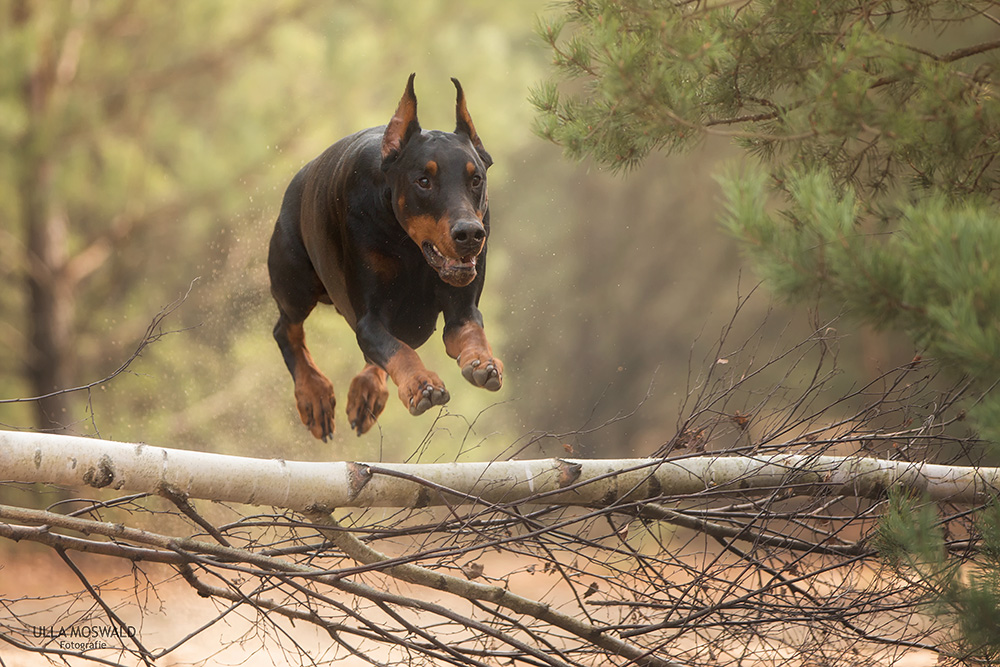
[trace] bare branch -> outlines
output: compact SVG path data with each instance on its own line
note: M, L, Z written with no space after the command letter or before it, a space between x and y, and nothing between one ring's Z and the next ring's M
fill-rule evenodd
M58 390L43 395L26 398L14 398L0 399L0 404L36 402L64 394L88 391L111 381L128 370L132 363L141 356L145 349L165 336L176 331L163 332L162 327L163 322L186 301L192 290L197 277L189 286L184 295L163 308L153 317L137 347L129 357L116 369L106 377L81 386Z

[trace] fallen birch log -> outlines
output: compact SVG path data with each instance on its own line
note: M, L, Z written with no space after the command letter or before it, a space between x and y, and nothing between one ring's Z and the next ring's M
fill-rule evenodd
M403 464L343 462L304 462L241 457L61 435L0 431L0 479L151 493L178 493L190 498L279 507L311 513L339 507L417 507L468 502L495 503L529 502L553 505L604 506L667 496L740 496L782 488L792 495L827 494L879 498L891 487L900 486L928 495L930 499L979 504L1000 489L1000 469L942 465L852 456L847 457L773 454L758 457L709 455L670 459L520 460L462 463Z

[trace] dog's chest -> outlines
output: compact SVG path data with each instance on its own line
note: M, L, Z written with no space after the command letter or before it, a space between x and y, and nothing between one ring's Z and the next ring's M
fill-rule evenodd
M441 309L436 297L435 287L431 281L411 276L403 276L389 287L383 318L391 334L414 348L424 343L435 330Z

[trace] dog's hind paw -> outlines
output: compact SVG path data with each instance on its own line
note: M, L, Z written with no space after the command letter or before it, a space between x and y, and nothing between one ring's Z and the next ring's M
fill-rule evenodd
M347 415L351 427L359 436L370 430L385 407L389 396L385 382L385 371L374 365L370 364L353 379L348 392Z
M295 395L298 412L302 421L309 429L313 436L325 442L333 435L335 428L334 418L336 401L332 384L321 372L315 371L308 373L304 373L302 378L297 380L295 387Z

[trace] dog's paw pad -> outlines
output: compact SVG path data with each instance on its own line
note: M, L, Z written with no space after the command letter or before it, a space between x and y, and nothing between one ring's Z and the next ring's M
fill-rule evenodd
M437 386L427 383L417 393L410 398L408 404L409 412L414 416L422 414L435 405L445 405L450 399L450 395L443 385Z
M485 362L476 358L462 368L463 377L471 383L476 386L484 388L490 391L496 391L500 389L502 385L502 371L498 364L495 360L491 359Z

